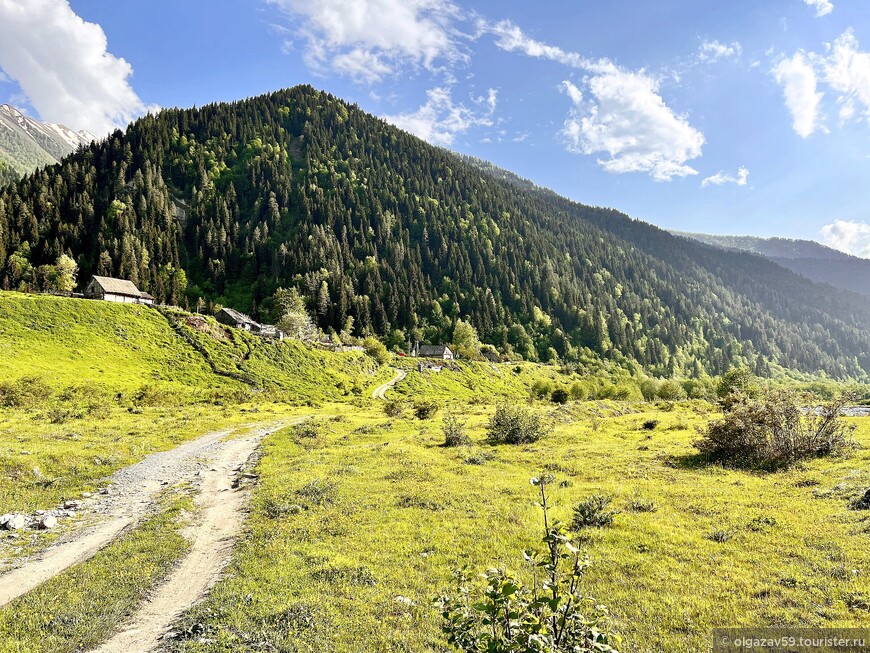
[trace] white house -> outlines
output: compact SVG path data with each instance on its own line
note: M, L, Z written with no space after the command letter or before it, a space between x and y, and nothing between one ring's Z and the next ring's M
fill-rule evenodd
M132 281L100 276L94 276L83 292L85 298L122 303L131 303L153 305L154 299L150 294L140 291Z

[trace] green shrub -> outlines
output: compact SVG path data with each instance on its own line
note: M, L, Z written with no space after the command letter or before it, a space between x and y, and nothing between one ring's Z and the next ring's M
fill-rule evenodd
M537 441L547 433L547 429L539 416L531 411L520 406L505 404L501 404L496 408L496 412L487 424L488 439L494 443L517 444L524 444Z
M523 551L524 560L535 567L532 586L528 586L516 577L501 569L493 568L486 572L486 586L480 599L471 599L470 579L466 568L454 572L457 594L437 599L443 620L443 630L450 645L462 652L525 653L541 652L556 653L616 653L621 640L612 630L607 609L597 601L583 592L583 577L590 563L571 542L571 537L561 522L549 522L545 487L553 477L531 479L533 484L539 487L545 527L543 552Z
M551 381L547 379L538 379L532 384L531 391L534 398L541 399L550 396L553 390L553 385Z
M366 354L378 362L379 365L384 365L390 362L391 357L385 345L374 337L367 337L363 342L363 346Z
M564 404L568 402L569 398L569 392L563 388L557 388L552 392L551 397L551 402L559 404Z
M33 376L27 376L14 381L6 381L0 382L0 406L10 408L31 408L40 404L52 395L51 389L41 378Z
M390 417L398 417L403 414L405 406L404 402L397 400L387 400L383 406L383 410L386 415Z
M611 497L604 495L591 495L579 503L574 509L573 513L572 530L579 531L584 528L593 527L597 528L608 527L612 525L615 517L620 512L617 510L610 510L609 508L612 501Z
M415 402L414 409L415 416L419 419L428 419L436 414L439 408L439 406L437 402L430 400L420 399Z
M443 417L442 427L442 432L445 439L444 446L448 447L463 446L469 446L471 441L465 430L465 422L453 415L449 413Z
M848 452L855 447L850 433L854 430L842 418L841 411L846 402L845 396L815 410L807 410L800 404L797 394L792 391L773 391L761 395L758 399L739 393L731 393L722 419L711 422L702 438L694 443L700 452L715 460L741 465L768 467L777 467L791 464L800 460Z
M658 508L657 503L653 500L637 495L630 499L628 507L632 512L643 513L655 512Z
M640 427L644 430L654 430L658 425L660 421L653 419L645 420Z
M323 424L321 420L311 419L307 419L292 427L292 436L297 439L303 438L316 438L320 436L323 428Z

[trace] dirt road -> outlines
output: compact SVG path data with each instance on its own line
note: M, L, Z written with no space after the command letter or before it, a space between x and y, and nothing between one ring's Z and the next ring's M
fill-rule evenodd
M184 611L197 602L218 579L225 564L229 561L235 538L242 529L248 492L234 488L234 471L240 469L252 454L262 437L260 433L252 436L229 441L210 462L210 471L204 475L200 491L196 498L196 521L186 530L185 535L192 543L190 552L168 578L142 606L125 628L97 649L95 653L135 653L151 651L158 647L161 638Z
M394 368L396 371L394 378L375 389L372 395L373 398L380 399L386 399L386 392L390 390L396 383L404 379L407 375L405 371Z
M121 533L125 528L130 527L151 511L155 494L166 485L187 482L202 489L198 500L203 502L203 530L210 529L208 503L220 492L220 503L226 503L234 515L242 493L224 493L222 485L232 481L231 470L243 463L254 450L265 435L280 427L280 422L257 427L243 438L227 439L232 430L213 432L183 444L172 450L151 454L138 463L117 471L111 478L110 493L89 507L96 514L106 515L98 524L67 536L63 540L0 577L0 606L5 605L71 566L87 560ZM233 521L236 516L228 516Z

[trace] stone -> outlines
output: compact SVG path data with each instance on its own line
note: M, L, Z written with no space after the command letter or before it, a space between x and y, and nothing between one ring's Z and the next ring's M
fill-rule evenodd
M415 604L410 598L400 595L393 598L394 603L410 606Z
M45 515L39 523L39 528L45 530L51 529L57 526L58 523L56 518L52 515Z
M97 491L102 495L107 495L109 494L109 490L108 487L102 487Z
M77 509L79 506L80 501L71 500L69 501L65 501L63 505L63 508L67 510Z
M88 492L83 492L82 494L82 498L87 499L92 497L92 493Z
M18 530L22 528L26 525L26 520L24 515L18 514L14 514L10 515L4 515L5 522L3 522L3 525L6 530Z

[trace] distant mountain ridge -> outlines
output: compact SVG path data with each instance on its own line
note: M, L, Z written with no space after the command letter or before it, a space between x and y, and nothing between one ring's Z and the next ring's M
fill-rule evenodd
M813 281L824 283L870 297L870 260L857 257L809 240L778 238L763 238L751 236L725 236L673 231L674 234L726 250L750 252L763 256Z
M77 150L79 146L86 145L95 140L95 136L84 130L75 131L61 124L42 122L26 115L21 110L4 103L0 108L0 183L12 180L46 165L53 165L69 154Z

